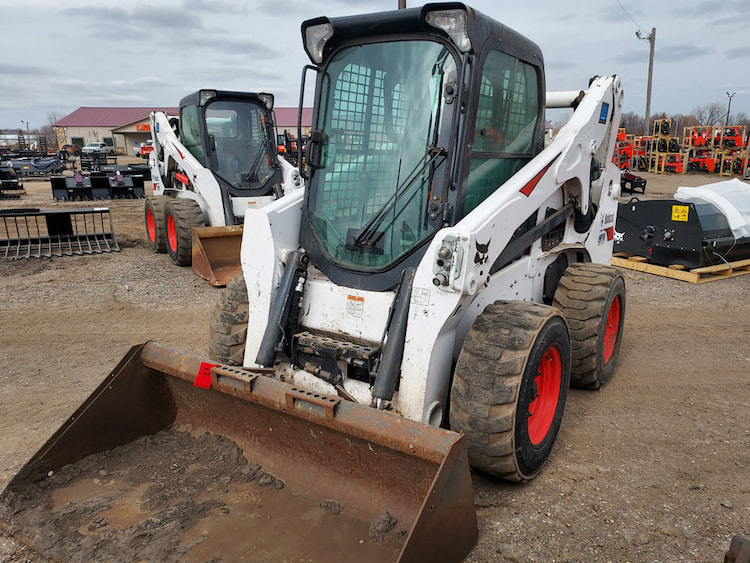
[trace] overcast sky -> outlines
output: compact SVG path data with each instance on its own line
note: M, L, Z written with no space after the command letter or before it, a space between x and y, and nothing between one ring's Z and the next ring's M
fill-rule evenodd
M302 66L308 62L301 44L300 23L311 17L350 15L398 8L398 0L232 0L159 0L119 2L112 0L0 0L0 128L40 127L48 123L48 114L55 112L61 117L82 106L176 106L182 96L200 88L274 92L277 106L297 106ZM715 102L727 105L728 93L735 93L730 110L750 114L750 32L750 0L529 0L476 0L468 4L536 41L544 52L548 90L571 90L585 88L591 75L619 74L625 90L625 112L645 113L649 42L635 38L639 25L645 33L657 28L651 113L688 114L697 106ZM422 4L407 0L408 8Z

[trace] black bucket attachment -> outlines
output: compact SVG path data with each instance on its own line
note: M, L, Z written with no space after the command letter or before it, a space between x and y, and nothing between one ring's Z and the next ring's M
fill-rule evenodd
M151 173L148 164L144 163L143 164L137 163L135 164L128 164L124 165L120 164L114 165L103 165L99 167L99 173L106 175L115 175L119 174L123 176L140 176L145 180L151 180Z
M36 258L69 255L81 255L116 251L120 250L115 235L109 208L51 209L22 208L0 210L0 259Z
M117 157L113 155L87 154L81 154L79 163L81 170L93 172L99 171L102 167L109 166L117 166Z
M0 199L17 199L25 194L22 183L19 179L17 174L11 163L0 160Z
M338 398L308 393L268 376L268 371L218 366L151 343L134 346L114 370L9 483L0 496L0 526L46 558L65 561L72 553L95 550L100 560L163 560L166 556L155 549L168 540L169 560L192 561L222 560L360 562L457 562L463 560L477 541L478 532L464 435L431 427ZM237 454L204 454L211 439L232 445ZM212 464L217 473L205 478L201 472ZM180 437L177 447L167 440L174 434ZM142 534L142 543L130 543Z
M22 195L26 193L22 185L18 183L14 184L6 183L2 183L0 186L0 199L11 200L20 199Z
M114 199L141 199L145 197L144 178L140 175L123 175L118 173L108 174L95 173L90 175L77 174L73 176L56 176L50 177L54 201L80 201Z

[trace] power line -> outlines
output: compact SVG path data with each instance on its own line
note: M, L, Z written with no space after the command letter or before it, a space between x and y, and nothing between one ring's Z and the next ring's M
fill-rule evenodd
M621 2L619 1L621 0L616 0L616 1L623 11L628 17L636 26L641 31L645 33L646 32L642 28L631 15L625 8Z

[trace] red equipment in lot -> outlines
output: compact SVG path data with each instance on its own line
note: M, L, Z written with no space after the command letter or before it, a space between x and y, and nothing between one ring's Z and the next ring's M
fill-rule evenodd
M148 140L140 146L140 157L143 158L148 159L150 154L153 152L153 140Z
M735 148L740 149L744 147L744 141L743 136L740 131L740 127L734 126L730 126L728 127L720 128L716 131L714 139L714 147Z

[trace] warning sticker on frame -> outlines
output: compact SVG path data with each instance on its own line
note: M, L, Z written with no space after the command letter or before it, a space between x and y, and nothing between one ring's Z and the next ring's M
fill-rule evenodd
M671 220L673 221L688 222L689 211L690 207L687 205L673 205L672 208Z
M347 295L346 313L357 318L362 318L364 310L364 297L352 295Z
M411 296L411 302L418 305L427 306L430 304L430 290L423 288L413 288Z

